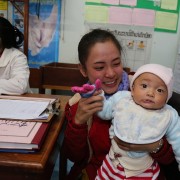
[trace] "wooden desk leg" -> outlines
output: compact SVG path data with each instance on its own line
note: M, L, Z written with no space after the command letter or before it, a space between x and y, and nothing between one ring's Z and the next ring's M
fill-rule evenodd
M64 151L64 142L61 147L59 159L59 180L64 180L67 174L67 158Z
M41 88L39 88L39 93L41 94L45 94L45 89Z
M61 135L63 136L60 136L60 147L59 162L59 180L65 180L65 178L67 174L67 159L64 146L64 132L66 128L67 121L65 119L63 126Z
M56 91L57 90L53 89L51 90L51 94L56 95Z

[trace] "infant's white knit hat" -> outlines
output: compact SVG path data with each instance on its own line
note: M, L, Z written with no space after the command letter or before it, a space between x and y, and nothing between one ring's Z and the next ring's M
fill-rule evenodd
M167 87L168 91L168 96L166 102L171 98L173 90L173 74L172 69L158 64L148 64L144 65L137 69L136 73L134 74L130 83L130 87L132 91L132 86L135 79L140 75L146 72L148 72L154 74L163 80Z

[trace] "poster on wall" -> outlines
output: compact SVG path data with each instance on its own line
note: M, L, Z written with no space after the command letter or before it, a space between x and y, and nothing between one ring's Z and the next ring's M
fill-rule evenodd
M13 8L13 25L17 27L23 34L24 32L24 19L22 14L15 8ZM24 3L22 2L18 2L18 8L22 11L20 12L24 12Z
M28 54L28 58L29 66L32 67L38 67L42 65L47 64L51 62L58 62L59 40L60 13L60 9L61 1L59 0L43 0L45 1L40 1L40 3L30 1L29 18L29 35Z
M121 45L123 50L122 53L122 58L123 66L126 67L130 67L131 71L135 71L142 65L146 64L150 62L150 58L152 45L153 36L154 32L153 28L148 27L128 26L108 24L104 24L86 23L86 31L93 30L91 29L99 28L107 30L111 32L116 36L119 41Z
M7 1L0 1L0 17L8 18L7 17L8 3Z
M60 19L61 1L59 0L44 0L38 1L34 0L30 0L29 3L29 29L28 50L28 61L29 67L33 67L37 68L41 66L42 65L47 64L53 62L58 62L59 41ZM23 19L19 13L14 8L13 15L13 17L14 25L23 31L24 28ZM18 5L23 8L23 5Z

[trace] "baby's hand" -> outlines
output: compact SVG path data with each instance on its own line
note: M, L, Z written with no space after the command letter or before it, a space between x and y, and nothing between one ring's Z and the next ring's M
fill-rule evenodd
M95 83L96 84L85 84L81 87L75 86L71 88L72 92L76 93L80 93L80 94L83 98L87 98L92 96L95 91L101 89L101 82L98 78Z

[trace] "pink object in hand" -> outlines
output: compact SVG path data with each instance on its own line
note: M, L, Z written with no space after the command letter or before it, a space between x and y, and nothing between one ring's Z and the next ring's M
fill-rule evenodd
M101 88L101 82L98 78L95 82L95 84L84 84L83 86L79 87L80 86L75 86L71 88L72 92L76 93L80 93L82 97L88 97L92 96L95 91L96 90L100 90Z

